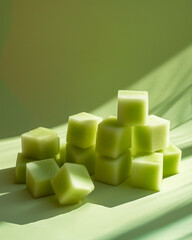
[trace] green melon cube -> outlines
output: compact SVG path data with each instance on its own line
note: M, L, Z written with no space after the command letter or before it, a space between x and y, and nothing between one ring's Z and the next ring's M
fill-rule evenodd
M118 93L118 103L117 114L119 123L120 123L124 125L134 126L143 125L146 123L146 119L148 115L148 92L144 91L133 91L123 90L119 90Z
M169 145L169 143L170 121L156 116L155 115L151 115L149 116L148 116L146 125L142 126L137 126L133 127L133 148L134 148L136 152L153 152L167 148Z
M26 156L31 158L40 159L44 159L53 157L58 153L59 149L59 137L58 137L56 132L52 130L42 127L40 127L25 133L21 135L22 153Z
M26 168L26 184L27 188L33 197L36 198L42 197L53 194L54 193L51 184L51 180L58 172L60 168L59 167L53 158L49 158L51 159L47 159L34 162L27 163Z
M113 158L117 158L119 156L131 147L132 129L131 127L127 126L126 127L119 124L116 117L112 116L108 118L99 123L98 128L96 142L96 152L100 155Z
M60 167L65 163L66 159L66 142L62 143L60 143L60 149L58 154L54 157L56 162L57 162L58 166Z
M147 189L156 191L160 191L163 173L163 154L161 153L154 153L150 154L141 156L137 156L132 162L132 166L130 178L130 182L131 186L139 188Z
M94 185L90 176L85 166L84 166L80 164L68 163L66 162L61 168L60 170L52 180L51 182L53 189L60 204L65 205L67 205L77 203L84 199L86 196L94 190Z
M179 167L181 159L182 151L174 145L170 144L169 147L163 150L159 151L159 152L163 153L163 177L166 177L179 173Z
M106 184L113 185L118 185L127 179L130 174L131 164L132 162L131 151L130 149L125 153L116 158L111 158L98 155L97 155L95 163L95 173L94 178L95 180Z
M26 165L27 163L35 161L35 159L33 159L26 157L21 153L18 153L16 163L15 174L16 178L16 182L19 183L25 183L26 181Z
M90 175L94 174L95 161L96 155L95 150L95 146L90 147L85 149L83 149L71 144L67 144L66 149L66 154L67 162L75 163L80 164L82 164L87 167L87 169Z
M95 145L96 135L98 124L102 119L102 118L96 116L88 113L83 112L69 117L68 123L67 136L67 143L68 143L72 144L81 148L87 148L92 146Z

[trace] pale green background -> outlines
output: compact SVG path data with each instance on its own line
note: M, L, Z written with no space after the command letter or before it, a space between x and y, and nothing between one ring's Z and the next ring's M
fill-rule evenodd
M116 95L118 89L124 89L186 47L192 42L192 13L192 0L179 1L129 0L49 0L35 0L31 1L21 0L0 0L0 105L1 113L0 138L18 135L27 130L40 126L53 127L67 121L69 115L84 111L91 111ZM157 85L154 80L154 87ZM167 82L167 89L170 83ZM144 85L140 88L145 89Z

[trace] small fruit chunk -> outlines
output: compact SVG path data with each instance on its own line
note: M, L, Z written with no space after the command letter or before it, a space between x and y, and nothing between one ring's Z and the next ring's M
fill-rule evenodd
M99 123L98 127L96 143L96 152L100 155L113 158L117 158L131 147L132 129L131 127L123 126L118 123L116 117L111 116Z
M68 121L67 138L67 143L69 143L81 148L87 148L92 146L95 145L96 136L98 124L102 119L102 118L96 116L85 112L83 112L78 114L70 116Z
M51 182L53 189L60 204L65 205L73 204L77 203L85 198L88 194L94 190L94 185L90 176L85 166L78 164L70 163L66 162L60 169L59 171L56 175L52 180Z
M90 175L94 174L95 162L96 155L95 150L95 146L90 147L85 149L83 149L71 144L67 144L66 149L66 156L67 162L75 163L84 165L85 166L86 166L88 171Z
M26 168L26 184L27 188L33 197L36 198L42 197L53 194L53 190L50 182L52 178L56 175L59 170L59 167L53 158L49 158L51 159L47 159L33 162L27 163Z
M169 143L170 121L159 117L154 115L149 115L151 116L148 116L146 125L142 126L137 126L133 127L133 147L136 152L153 152L167 148L169 145Z
M15 173L16 179L16 183L26 183L26 165L27 163L35 161L36 160L31 158L25 157L22 153L18 153L16 163Z
M182 151L178 148L172 144L170 144L169 147L163 150L159 151L159 152L163 153L163 177L166 177L179 173L179 166L181 159Z
M137 156L132 162L132 166L130 178L130 182L131 186L141 188L157 191L160 191L163 173L163 154L161 153L154 153L150 154L141 156Z
M108 184L113 185L118 185L127 179L130 174L131 164L132 160L131 151L130 149L123 154L116 158L111 158L98 155L97 154L95 165L95 172L94 179L97 181Z
M146 123L146 119L148 114L148 92L144 91L135 91L123 90L119 90L118 93L118 107L117 114L119 123L125 125L134 126L143 125Z
M44 159L53 157L58 153L59 149L59 137L58 137L56 132L52 130L42 127L40 127L25 133L21 135L22 152L24 156L37 159Z

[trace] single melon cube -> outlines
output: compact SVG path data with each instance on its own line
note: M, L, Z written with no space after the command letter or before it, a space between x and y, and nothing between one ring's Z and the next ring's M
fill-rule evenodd
M96 116L88 113L83 112L69 117L68 123L67 136L67 143L68 143L72 144L81 148L87 148L92 146L95 145L96 135L98 124L102 119L102 118Z
M53 189L60 204L66 205L71 204L77 203L85 198L88 194L94 190L94 185L90 176L85 166L84 166L80 164L68 163L66 162L60 169L60 170L52 180L51 182Z
M130 182L131 186L139 188L142 188L156 191L160 191L163 173L163 154L161 153L154 153L150 154L141 156L137 156L132 162L132 166L130 178Z
M118 185L127 179L130 174L131 164L132 162L131 151L130 149L125 153L116 158L111 158L98 155L97 155L95 163L95 172L94 179L97 181L107 184L114 185Z
M159 152L163 153L163 177L167 177L171 175L177 174L179 171L179 166L181 159L182 151L174 145L170 144L169 147L163 150L159 151Z
M44 159L53 157L58 153L59 149L59 137L58 137L56 132L52 130L42 127L40 127L28 132L21 135L22 153L26 156L31 158L40 159Z
M71 144L67 144L66 150L66 154L67 162L75 163L80 164L82 164L87 167L87 169L90 175L94 174L95 160L96 155L95 150L95 146L90 147L85 149L83 149Z
M26 184L27 188L33 197L36 198L43 197L54 193L51 185L50 180L56 175L60 168L59 167L53 158L49 158L51 159L48 159L32 162L26 164Z
M56 162L57 162L58 166L60 167L65 163L66 159L66 142L62 143L60 143L60 149L58 154L54 157Z
M27 163L35 161L35 159L33 159L26 157L21 153L18 153L16 163L15 174L16 178L16 182L19 183L25 183L26 181L26 165Z
M119 123L120 123L124 125L134 126L143 125L146 123L146 119L148 115L148 92L144 91L133 91L123 90L119 90L118 93L118 103L117 114Z
M133 127L133 148L134 148L136 152L153 152L167 148L169 145L169 143L170 121L156 116L155 115L151 115L147 117L147 122L145 126L137 126Z
M119 156L131 147L132 129L131 127L123 126L118 123L116 117L112 116L102 121L98 126L97 136L96 141L96 152L100 155L113 158L117 158Z

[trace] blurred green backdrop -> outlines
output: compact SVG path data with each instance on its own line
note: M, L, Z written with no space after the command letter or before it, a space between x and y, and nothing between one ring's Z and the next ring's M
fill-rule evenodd
M0 0L0 105L1 111L0 138L10 137L39 126L52 127L66 122L69 115L84 111L91 111L116 95L118 89L126 88L143 76L192 43L192 32L191 28L192 18L191 10L192 6L192 0L172 0L168 1L140 0L35 0L31 1L21 0Z

